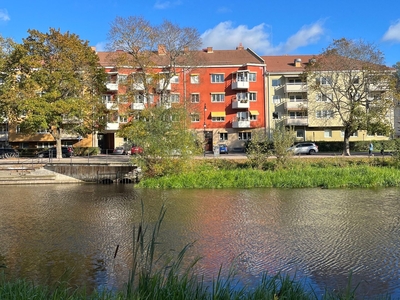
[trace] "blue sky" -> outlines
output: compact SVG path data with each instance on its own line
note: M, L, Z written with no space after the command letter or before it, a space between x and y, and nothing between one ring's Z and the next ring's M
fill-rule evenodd
M105 50L110 23L117 17L142 16L154 25L160 24L164 19L168 20L182 27L193 27L198 29L202 36L204 47L210 46L216 49L233 49L241 43L261 55L319 54L335 39L345 38L350 39L360 39L374 44L384 53L387 65L391 66L400 60L400 0L352 0L320 1L312 0L297 1L241 0L124 0L72 0L64 1L32 0L0 1L0 34L4 37L9 37L20 43L26 37L28 29L36 29L46 33L50 27L74 33L84 40L88 40L91 46L96 46L98 50Z

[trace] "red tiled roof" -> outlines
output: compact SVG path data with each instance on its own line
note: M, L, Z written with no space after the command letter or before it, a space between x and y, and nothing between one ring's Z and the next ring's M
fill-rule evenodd
M314 55L283 55L281 56L262 56L266 64L266 68L267 72L303 72L306 65L310 62L308 61L316 56ZM301 62L300 67L295 67L295 60L300 58Z

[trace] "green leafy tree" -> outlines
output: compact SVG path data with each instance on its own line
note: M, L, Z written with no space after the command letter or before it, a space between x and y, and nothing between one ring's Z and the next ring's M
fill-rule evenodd
M288 147L292 146L295 141L295 136L296 138L295 132L291 127L280 126L273 130L272 137L274 144L274 152L277 159L277 163L278 167L284 166L287 162L289 158L293 155L293 151L288 151Z
M264 131L259 130L252 133L252 139L247 144L246 151L246 155L250 165L254 168L259 169L263 169L266 161L269 157L273 155L273 142L268 138Z
M64 133L72 133L84 136L103 126L104 106L101 102L100 96L105 86L105 72L99 65L98 55L89 46L87 41L83 41L76 35L68 32L62 33L58 30L50 28L49 33L43 33L36 30L28 30L29 36L20 44L15 45L14 49L6 59L2 69L5 83L2 88L3 93L1 101L9 110L8 118L12 121L18 121L22 130L27 133L35 132L39 129L47 129L55 139L57 148L57 155L61 158L61 138Z
M308 64L304 73L310 97L317 101L309 101L309 116L315 116L318 111L330 112L329 118L326 118L326 124L333 124L337 126L341 126L344 130L343 154L350 155L349 138L359 130L365 130L370 134L378 133L388 135L393 127L391 118L396 90L395 83L394 70L384 65L383 54L374 45L361 41L343 39L335 40L322 54L317 56ZM334 124L334 120L338 120L338 124Z
M130 111L131 119L118 133L119 136L125 137L144 148L144 155L136 158L150 176L158 176L174 170L166 165L177 165L179 159L183 160L198 152L201 146L196 133L190 130L190 112L199 111L196 107L185 98L186 82L184 78L189 70L198 66L197 50L201 45L200 33L195 29L188 27L180 27L168 21L164 21L158 26L153 25L142 17L117 17L111 25L108 37L109 41L108 48L114 53L110 58L119 70L129 67L131 72L126 81L126 96L129 101L134 103L138 101L146 104L144 110L134 110ZM173 96L179 95L179 101L172 101L170 81L177 76L184 80L179 80L179 88ZM169 163L171 156L175 156L173 164Z

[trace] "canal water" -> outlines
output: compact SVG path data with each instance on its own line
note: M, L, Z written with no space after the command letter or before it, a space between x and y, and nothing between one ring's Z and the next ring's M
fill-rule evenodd
M36 283L49 284L67 276L71 283L92 288L120 289L127 280L131 264L133 227L141 220L141 203L144 203L144 218L150 226L156 221L162 205L166 206L166 214L162 226L156 255L166 254L170 255L177 254L187 243L195 242L187 253L186 262L202 256L195 270L207 280L216 277L221 266L224 272L233 266L241 283L253 286L258 283L264 271L271 275L282 272L302 280L304 284L319 295L325 290L344 290L351 272L353 285L358 285L357 294L362 297L388 294L395 298L400 298L400 189L284 189L156 190L138 189L130 185L37 185L33 186L0 186L0 265L6 265L5 271L8 275L32 279Z

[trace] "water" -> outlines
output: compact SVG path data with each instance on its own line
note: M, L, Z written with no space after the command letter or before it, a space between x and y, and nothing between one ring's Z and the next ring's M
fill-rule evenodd
M38 283L51 283L67 276L73 284L84 285L90 288L120 288L127 279L131 263L132 228L141 219L141 200L145 207L145 219L151 225L156 221L162 204L166 203L167 211L161 231L159 253L178 253L187 243L195 242L188 253L187 260L202 256L196 270L208 279L216 276L221 264L226 271L232 264L236 267L240 279L246 284L253 285L258 282L263 272L273 275L282 271L298 278L307 278L306 283L319 294L325 289L345 289L350 271L354 285L359 284L357 291L360 296L375 296L387 293L394 298L400 298L400 273L399 268L400 246L400 202L399 189L300 189L158 190L137 189L130 185L37 185L33 186L2 186L0 204L0 265L5 264L9 275L29 278ZM119 248L115 260L114 255L118 244Z

